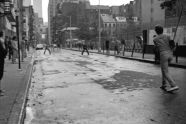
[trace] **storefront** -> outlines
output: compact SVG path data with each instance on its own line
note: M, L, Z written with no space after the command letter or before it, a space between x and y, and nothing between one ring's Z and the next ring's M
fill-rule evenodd
M0 31L4 31L5 28L4 23L4 12L3 5L0 1Z
M6 0L5 2L0 2L0 30L4 32L6 36L12 36L16 34L15 23L15 13L12 5L10 1Z

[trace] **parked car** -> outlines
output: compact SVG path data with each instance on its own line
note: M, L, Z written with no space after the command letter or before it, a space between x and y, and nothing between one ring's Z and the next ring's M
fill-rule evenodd
M37 44L36 46L36 50L40 50L44 49L44 45L42 44Z
M57 48L57 44L52 44L53 48Z

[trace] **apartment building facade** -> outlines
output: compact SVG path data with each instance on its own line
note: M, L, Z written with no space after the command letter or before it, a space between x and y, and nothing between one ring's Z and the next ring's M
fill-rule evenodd
M33 5L34 13L38 13L38 15L41 19L43 17L42 14L42 0L33 0Z

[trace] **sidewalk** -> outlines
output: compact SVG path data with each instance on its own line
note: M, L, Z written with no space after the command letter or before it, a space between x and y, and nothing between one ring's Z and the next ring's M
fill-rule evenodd
M131 57L132 52L125 52L124 56L121 54L123 54L121 50L121 53L118 55L114 55L114 51L110 51L110 54L109 55L112 56L116 56L122 58L128 59L135 60L143 62L151 63L155 63L154 60L154 55L152 54L145 54L143 59L142 57L142 53L138 53L134 52L133 55L133 57ZM174 57L170 65L170 66L175 67L183 68L186 69L186 57L178 57L178 63L176 63L176 57ZM89 52L108 55L107 54L106 53L106 49L104 52L103 54L103 51L102 49L101 53L98 53L98 50L89 50ZM79 49L77 48L73 48L73 50L79 51ZM70 48L69 50L71 50Z
M27 58L25 58L24 62L21 62L21 70L18 70L18 63L14 64L10 63L12 62L6 59L5 62L4 76L2 82L2 87L5 91L5 92L4 96L0 96L0 124L17 124L19 123L21 118L21 114L23 113L23 107L25 100L25 95L27 91L27 88L29 84L29 79L31 75L32 69L32 62L31 64L32 57L32 53L29 53Z

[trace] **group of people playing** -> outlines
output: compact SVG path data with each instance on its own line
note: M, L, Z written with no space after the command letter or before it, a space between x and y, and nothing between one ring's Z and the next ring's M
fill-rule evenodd
M1 30L0 33L0 96L5 92L2 90L1 83L2 77L3 79L4 67L5 59L7 56L8 54L8 58L14 65L16 62L16 58L18 58L18 42L16 36L14 36L11 38L7 36L4 36L4 34ZM27 42L24 37L20 44L21 61L24 61L24 58L27 56L26 51L27 47L26 46L26 42Z

